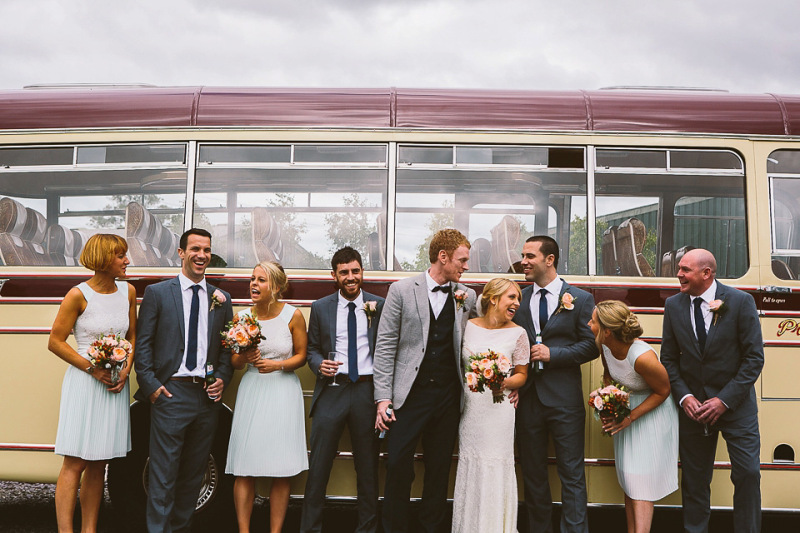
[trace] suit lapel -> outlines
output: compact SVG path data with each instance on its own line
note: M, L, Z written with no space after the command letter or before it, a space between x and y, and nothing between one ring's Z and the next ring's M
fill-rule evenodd
M206 282L206 309L208 313L207 326L207 346L209 350L212 345L212 334L214 330L214 320L215 312L221 307L217 306L213 309L211 309L211 295L218 289ZM202 306L200 310L202 313Z
M702 355L696 333L692 325L690 314L693 313L690 295L681 292L679 302L678 325L680 329L686 333L687 337L691 339L695 354L698 358L702 359ZM708 339L707 337L706 345L708 345Z
M558 297L556 308L548 320L544 327L542 332L542 336L544 336L544 332L556 326L551 325L561 319L561 315L565 312L570 312L560 308L563 294L568 291L571 287L567 282L562 280L562 287Z
M414 293L421 327L423 343L427 342L430 323L430 305L428 297L428 290L424 272L422 275L415 278L414 285Z
M326 313L329 319L328 324L329 329L328 334L330 341L329 351L336 351L337 329L338 303L339 294L338 290L329 301L327 305ZM327 358L327 353L322 355Z
M714 339L716 335L717 327L717 322L721 317L716 316L712 311L711 325L710 325L706 341L706 350L710 346ZM726 287L717 281L717 288L715 294L715 299L723 301L725 300L726 291Z
M535 342L535 329L534 331L530 308L533 292L532 286L528 286L523 292L519 310L516 312L519 317L517 323L527 331L531 343Z
M374 329L376 321L367 316L367 322L368 326L367 330L368 338L368 344L370 353L370 357L374 357L375 334ZM365 304L370 301L375 301L377 306L377 301L373 295L362 290L362 299Z
M173 299L174 306L177 311L177 322L178 322L182 339L186 338L184 319L184 313L180 281L176 276L171 283L170 289Z

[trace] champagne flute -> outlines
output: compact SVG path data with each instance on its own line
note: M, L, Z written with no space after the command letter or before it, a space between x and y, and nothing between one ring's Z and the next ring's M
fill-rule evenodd
M337 361L337 352L335 351L331 351L329 352L328 353L328 360L335 362ZM336 381L336 373L334 373L334 374L331 378L331 382L327 385L331 387L337 386L336 387L340 386Z

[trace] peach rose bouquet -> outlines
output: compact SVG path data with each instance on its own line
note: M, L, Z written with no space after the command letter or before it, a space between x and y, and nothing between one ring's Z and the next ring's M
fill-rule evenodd
M90 361L95 368L108 369L111 371L111 380L113 384L118 384L121 370L125 365L128 358L132 354L133 347L131 343L119 334L107 334L109 335L100 336L90 345L87 351Z
M246 314L242 316L236 315L232 319L221 333L223 346L230 348L234 353L239 353L251 347L259 344L261 340L265 338L261 333L261 327L257 320L250 314Z
M482 353L470 356L469 363L469 369L465 374L465 381L470 391L482 393L487 387L493 392L493 403L499 403L503 402L505 398L502 386L503 380L509 375L512 368L510 360L506 356L493 351L492 349Z

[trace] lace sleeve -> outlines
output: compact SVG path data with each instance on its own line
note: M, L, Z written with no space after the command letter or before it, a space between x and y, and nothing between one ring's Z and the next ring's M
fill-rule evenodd
M527 334L523 328L518 328L521 330L512 355L512 361L513 365L527 364L530 360L530 346Z

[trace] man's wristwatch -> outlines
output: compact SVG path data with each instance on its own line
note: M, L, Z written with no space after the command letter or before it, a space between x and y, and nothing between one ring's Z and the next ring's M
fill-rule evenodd
M90 375L92 375L95 369L95 367L91 365L85 369L85 372L89 374Z

